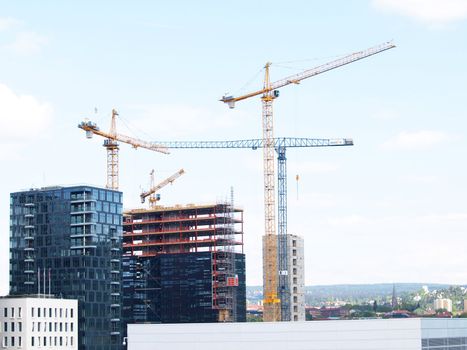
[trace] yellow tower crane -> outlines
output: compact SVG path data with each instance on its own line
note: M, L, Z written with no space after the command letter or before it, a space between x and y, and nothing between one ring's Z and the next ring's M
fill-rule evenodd
M112 111L110 132L102 132L96 124L88 120L82 122L77 126L86 131L86 138L92 138L94 134L106 138L103 145L107 150L107 181L106 188L117 190L119 187L119 161L118 156L119 146L118 141L132 145L136 149L139 147L167 154L169 153L166 147L150 142L145 141L121 134L117 133L116 128L116 117L118 114L114 108Z
M160 200L160 196L156 192L165 186L172 183L179 177L185 173L185 169L181 169L155 186L154 181L154 168L150 174L150 181L151 179L150 189L147 191L143 191L140 196L141 198L141 203L144 203L146 198L149 196L149 207L153 209L156 205L156 203Z
M269 69L272 63L266 62L263 89L236 97L232 96L223 96L220 101L226 103L230 108L234 108L236 102L256 96L261 95L262 105L263 154L264 188L265 234L263 238L263 291L264 295L263 306L263 321L277 321L281 320L280 309L280 300L278 296L278 240L276 235L275 212L274 140L273 125L273 112L272 103L279 95L278 89L290 84L298 84L303 80L328 71L396 47L392 42L387 42L380 45L361 51L353 53L344 57L274 82L270 81Z

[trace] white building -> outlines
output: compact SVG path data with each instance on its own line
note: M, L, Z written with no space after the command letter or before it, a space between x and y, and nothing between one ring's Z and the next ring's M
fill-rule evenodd
M182 350L233 350L244 349L267 350L356 350L463 350L467 349L467 319L408 318L410 319L381 319L293 322L275 322L180 324L128 324L128 350L148 350L159 349Z
M288 270L290 294L290 315L287 319L294 321L305 321L305 282L304 275L305 277L304 268L304 241L302 237L296 235L288 234L287 235L288 265Z
M78 304L77 300L59 299L47 297L19 296L9 296L7 297L0 297L0 349L21 349L28 350L33 349L76 350L78 342Z
M444 309L448 311L448 312L452 312L452 300L439 298L434 300L434 309L436 310L440 309Z

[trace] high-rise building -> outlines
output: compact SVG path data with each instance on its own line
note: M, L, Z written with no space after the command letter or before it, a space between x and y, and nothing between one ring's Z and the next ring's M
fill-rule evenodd
M70 187L49 187L12 193L10 200L10 295L20 295L37 293L78 300L79 345L79 350L112 350L121 348L121 246L122 224L122 192L89 186L72 186Z
M161 323L246 321L245 257L243 253L243 211L225 203L209 205L193 205L132 210L124 213L123 234L123 310L125 323L155 322Z

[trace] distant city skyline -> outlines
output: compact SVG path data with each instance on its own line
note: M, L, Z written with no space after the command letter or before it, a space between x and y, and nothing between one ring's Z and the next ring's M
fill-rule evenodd
M392 39L397 48L282 89L280 97L274 102L275 137L354 138L354 147L289 150L288 155L288 232L305 237L305 285L392 282L467 283L466 243L467 213L465 204L467 168L463 161L467 147L465 108L467 71L463 68L467 58L467 3L460 0L402 0L251 2L240 0L233 6L216 2L102 1L63 2L48 0L0 3L0 101L2 178L0 195L0 295L8 294L9 194L26 188L81 183L104 186L106 178L106 156L101 139L88 140L77 125L87 117L107 131L112 107L118 110L117 130L145 140L225 140L261 138L261 100L251 99L230 110L218 100L225 93L245 93L262 87L264 62L272 61L271 80L277 79ZM175 150L166 155L120 145L120 188L125 208L141 207L139 195L142 188L148 189L150 171L155 168L156 182L184 167L186 175L161 191L161 205L219 202L228 198L233 185L235 204L244 208L244 223L247 285L262 285L263 183L261 150Z

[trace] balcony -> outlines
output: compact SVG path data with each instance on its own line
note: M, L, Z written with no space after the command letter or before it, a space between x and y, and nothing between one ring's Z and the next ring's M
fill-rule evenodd
M121 306L120 304L111 304L110 307L113 308L117 308Z
M36 283L33 281L25 281L24 284L27 285L33 285Z
M25 229L33 229L36 227L33 225L27 224L26 226L25 224Z
M26 218L33 218L34 216L34 214L30 213L26 214L23 216Z
M91 233L82 233L80 234L74 234L70 235L70 238L78 238L93 237L97 237L97 234Z
M26 251L32 251L36 250L32 247L27 247L22 250Z
M34 236L27 236L23 238L26 240L34 240L35 239Z
M118 331L113 331L109 334L111 334L111 336L115 336L120 335L120 332Z
M120 259L113 258L109 261L112 263L119 263L120 261Z
M25 270L24 273L27 274L33 274L36 272L33 270Z
M70 226L76 226L89 225L93 225L97 223L94 222L79 222L75 223L71 223Z
M34 207L35 205L35 203L25 203L24 205L27 207Z
M28 257L24 259L24 262L29 263L33 263L34 261L35 260L31 257Z
M81 245L77 246L71 246L70 249L97 249L97 246L95 245Z

